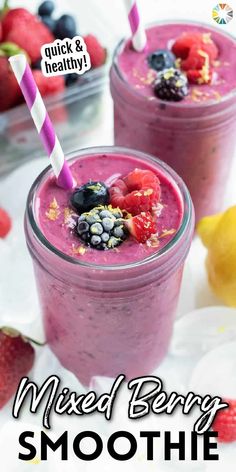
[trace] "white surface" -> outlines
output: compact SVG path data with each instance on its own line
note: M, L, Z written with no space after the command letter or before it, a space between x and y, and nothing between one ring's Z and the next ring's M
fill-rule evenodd
M187 392L191 387L206 393L209 388L225 396L236 396L235 384L232 379L235 374L236 340L236 316L234 311L224 308L211 292L208 286L204 265L205 251L197 238L193 244L186 264L178 312L179 319L176 323L170 354L156 372L165 382L167 391ZM43 159L31 163L15 172L0 184L0 203L12 214L14 226L8 240L0 241L0 272L0 323L11 325L39 339L44 339L30 259L25 246L23 231L23 218L26 195L32 182L39 172L49 162ZM45 472L58 471L73 471L89 472L95 470L104 472L123 469L129 471L143 471L176 472L180 471L213 472L234 471L236 462L236 444L229 446L219 446L221 461L212 465L201 462L165 463L160 459L147 464L142 450L132 463L122 464L103 458L99 463L81 464L72 455L70 461L63 463L52 457L45 463L34 464L34 469ZM126 412L127 397L120 397L118 413L112 422L106 423L97 415L80 419L53 416L54 432L59 433L69 429L74 435L84 429L93 429L105 437L117 429L127 429L133 432L143 429L172 430L192 430L193 418L179 414L169 417L148 418L144 423L129 423ZM104 28L104 33L111 44L128 31L128 23L125 18L122 0L91 0L83 1L61 0L59 11L63 12L75 7L81 28L87 21L90 31ZM40 430L40 415L29 414L25 411L19 422L11 419L12 401L0 413L0 434L1 472L24 472L30 470L30 464L18 462L17 455L19 451L18 437L21 432L30 429ZM186 18L203 21L216 25L211 18L211 8L218 2L203 0L197 2L165 0L140 0L145 22L173 18ZM79 393L84 390L72 374L62 368L49 349L45 347L38 352L32 376L39 384L48 376L56 373L63 381L63 385L72 388ZM110 97L105 102L106 121L88 138L88 144L111 144L112 137ZM103 392L108 388L109 382L105 379L96 379L96 390ZM225 205L236 201L236 190L233 181L234 169L230 195ZM223 29L235 33L236 13L235 19ZM213 307L196 311L184 317L189 312L208 305ZM34 10L34 5L40 3L32 1L26 3ZM22 0L12 1L12 5L22 5ZM161 448L156 448L156 458L161 454Z

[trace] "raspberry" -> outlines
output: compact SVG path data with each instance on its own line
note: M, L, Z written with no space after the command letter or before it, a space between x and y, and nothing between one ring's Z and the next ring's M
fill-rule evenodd
M132 236L140 243L145 243L151 236L157 232L157 226L150 212L141 212L140 214L125 220L125 224L129 231Z
M94 35L90 34L86 36L85 35L84 39L87 49L88 54L89 52L91 62L91 66L94 68L98 67L104 64L106 60L107 53L105 48L100 44L98 40Z
M65 86L64 78L61 75L48 77L44 76L41 70L40 70L34 69L36 70L32 70L33 75L38 88L42 96L46 96L52 94L57 93L64 90Z
M202 68L206 62L206 60L207 60L209 64L209 57L207 53L202 50L201 50L200 46L196 45L194 45L190 48L189 53L187 58L181 62L181 69L185 71L192 70L198 70Z
M122 179L118 179L109 189L111 203L113 207L118 207L134 215L136 215L142 212L151 211L154 206L159 202L161 194L160 183L158 177L151 171L147 170L135 169Z
M225 409L219 411L213 423L212 428L213 430L218 432L218 438L219 442L231 442L236 441L236 400L225 400L225 402L229 404L229 408Z
M175 55L177 57L182 59L186 59L192 46L197 44L201 44L202 36L200 33L182 33L182 34L175 42L172 47L172 51Z
M123 212L118 208L113 208L110 206L101 206L93 208L91 211L84 213L79 217L77 222L76 231L81 240L87 244L87 245L99 250L105 250L112 249L120 245L127 237L127 231L124 225Z
M201 49L208 54L211 61L215 60L217 57L219 52L217 46L211 38L211 33L183 33L175 42L172 47L172 52L179 58L183 59L183 60L187 59L191 49L194 45Z
M0 238L5 238L9 232L11 228L12 225L10 217L6 211L1 208L0 209Z
M207 84L211 83L212 79L212 71L210 70L204 69L202 70L188 70L187 73L187 77L190 84L196 84L200 85L204 83Z

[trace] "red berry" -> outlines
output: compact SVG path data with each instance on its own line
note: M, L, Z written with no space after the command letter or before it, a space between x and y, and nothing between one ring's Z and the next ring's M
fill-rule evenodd
M188 56L190 49L193 45L200 44L202 35L199 33L182 33L182 34L175 42L172 47L172 51L175 55L177 58L186 59Z
M1 208L0 209L0 238L5 238L9 232L11 228L12 225L10 217L6 211Z
M39 89L40 93L44 96L62 91L64 90L65 86L65 82L63 76L56 76L48 77L44 76L41 70L36 69L32 71L35 81Z
M213 430L218 432L218 438L219 442L231 442L236 441L236 400L230 400L226 399L225 402L229 404L228 408L219 411L213 423L212 428Z
M10 399L16 391L22 377L26 376L32 367L33 365L35 354L34 350L30 343L18 332L9 328L2 328L0 331L0 408L2 408Z
M197 84L199 85L203 84L207 84L211 83L212 79L212 71L208 69L206 69L201 70L188 70L187 72L187 76L189 83L193 84Z
M91 34L88 35L83 38L87 47L87 51L90 56L91 63L91 67L95 68L99 67L105 63L107 54L106 49L103 47L95 36Z
M33 63L39 59L41 55L41 47L46 43L50 43L54 41L54 37L48 28L40 21L38 17L32 14L23 8L18 8L7 11L3 19L3 33L5 41L16 43L21 48L25 50Z
M125 219L125 224L127 227L130 233L137 241L141 243L145 243L151 236L157 232L157 226L150 212L141 212L141 213L137 215L126 220Z
M188 57L184 60L182 60L181 65L181 69L185 71L192 70L197 70L202 69L206 62L207 61L209 65L209 57L207 53L205 51L201 50L200 46L196 45L193 45L189 51Z
M122 179L118 179L110 188L109 193L110 193L111 205L114 207L118 207L123 210L125 210L133 215L136 215L142 212L151 211L154 206L159 202L161 194L160 183L158 177L151 171L147 170L135 169Z
M211 38L211 33L189 33L183 33L175 42L172 47L172 52L179 58L183 59L183 60L187 59L189 54L192 47L195 46L199 48L208 54L211 61L215 60L217 57L219 52L217 46Z

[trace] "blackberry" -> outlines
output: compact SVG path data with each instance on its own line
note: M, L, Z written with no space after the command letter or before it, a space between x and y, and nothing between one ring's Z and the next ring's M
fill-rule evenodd
M110 204L109 206L99 206L94 208L90 211L79 216L75 230L80 239L89 246L99 250L105 250L112 249L120 245L126 238L128 234L124 224L123 214L121 210L117 208L112 208Z
M188 93L188 81L186 76L179 70L174 68L169 68L171 69L166 69L158 73L156 78L154 82L154 91L157 97L163 100L172 101L179 101L183 99Z
M148 63L150 67L151 68L159 72L160 71L173 67L174 67L175 61L176 59L174 55L171 51L163 49L161 49L155 51L148 56Z
M75 190L70 199L71 204L79 214L90 211L95 207L102 205L107 205L109 202L109 194L108 189L103 182L98 182L90 181Z

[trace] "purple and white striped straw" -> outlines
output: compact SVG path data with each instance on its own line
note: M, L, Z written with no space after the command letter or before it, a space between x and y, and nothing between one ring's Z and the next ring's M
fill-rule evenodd
M145 30L143 26L141 21L137 4L137 0L124 0L127 9L128 17L132 34L132 44L134 49L138 52L140 52L144 50L146 46L147 40Z
M45 149L50 159L53 170L57 180L58 185L65 189L69 189L73 188L74 184L72 175L60 144L51 121L47 112L40 93L36 84L29 65L24 54L19 54L9 58L12 69L20 87L36 127Z

